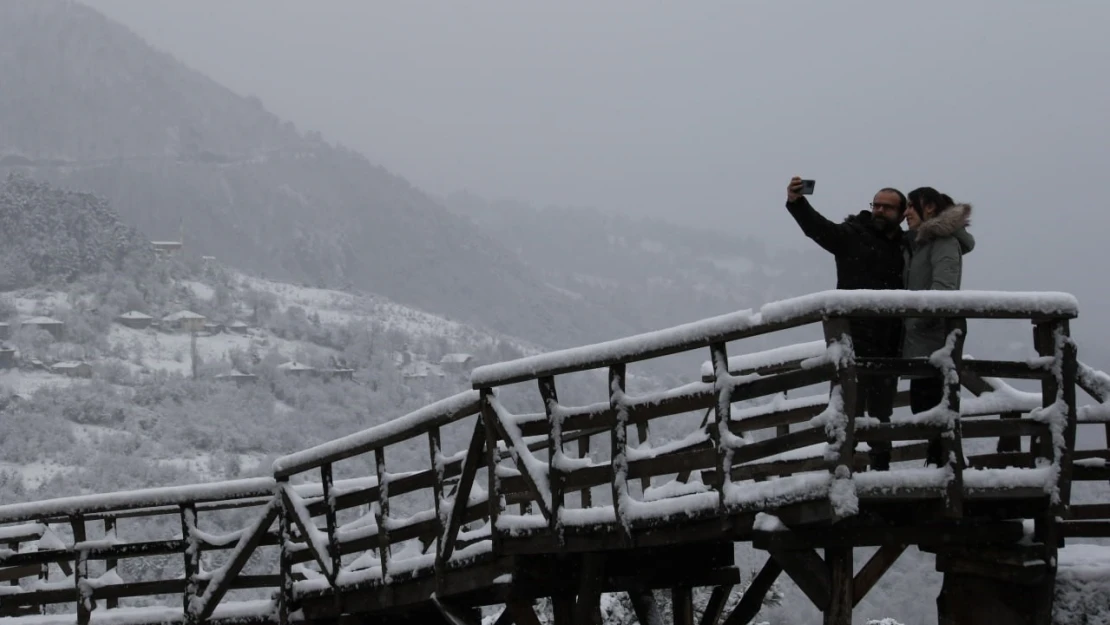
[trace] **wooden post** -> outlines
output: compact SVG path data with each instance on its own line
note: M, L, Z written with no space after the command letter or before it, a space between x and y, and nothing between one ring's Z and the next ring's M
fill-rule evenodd
M388 577L388 569L391 552L389 533L387 526L389 519L389 481L385 463L384 449L379 447L374 450L376 474L379 488L379 504L376 519L379 541L378 547L383 580ZM469 493L463 493L464 497L461 505L465 508L467 502L466 497Z
M945 320L945 339L958 332L951 354L953 371L942 369L945 385L945 399L949 411L955 416L946 437L942 438L942 445L948 465L953 473L953 479L947 483L945 498L945 516L952 518L959 518L963 516L963 471L967 463L962 448L961 422L959 417L960 409L960 397L962 389L958 376L962 365L962 353L967 331L966 319L960 318L949 318Z
M548 448L548 480L551 493L551 507L549 520L549 529L554 537L557 545L563 546L563 536L560 519L561 511L565 503L564 488L565 475L558 465L557 458L563 451L562 420L558 412L558 400L554 377L543 377L538 380L539 391L542 399L549 427Z
M824 320L823 328L827 344L841 343L842 349L848 349L849 353L841 355L841 360L837 364L830 397L838 388L841 396L843 415L843 429L839 433L834 428L829 443L839 446L837 465L830 468L835 472L842 466L849 476L855 464L855 439L854 435L855 417L860 412L858 408L857 373L854 363L854 348L851 340L850 325L847 318L833 318Z
M116 519L112 516L106 516L103 520L103 524L105 535L107 537L116 532ZM119 562L114 558L105 559L105 566L106 572L115 570ZM113 609L118 607L118 597L110 597L106 599L106 609Z
M672 621L674 625L694 625L694 614L692 588L685 586L679 586L671 588L672 600Z
M333 575L337 576L341 568L341 558L337 532L337 520L333 490L334 486L333 469L331 463L325 463L320 466L323 502L325 506L325 518L328 541L328 549Z
M625 387L625 365L621 363L610 366L609 370L610 406L616 416L616 421L611 432L612 497L618 532L621 544L626 546L631 544L631 535L629 526L626 520L622 498L628 496L627 473L628 466L627 455L627 423L629 415L624 395Z
M276 503L279 507L278 526L279 556L279 570L280 586L278 592L278 625L291 625L290 615L294 610L294 594L293 590L294 582L292 568L292 554L290 548L292 541L292 528L290 518L293 513L287 506L285 498L279 496ZM279 489L288 482L288 477L282 477L277 480Z
M577 442L577 454L579 458L588 458L590 454L591 436L587 434L580 437ZM592 495L591 488L587 487L580 491L580 504L582 508L588 508L592 507Z
M852 611L854 603L853 580L853 549L850 545L825 547L825 560L829 570L830 590L829 604L824 614L824 625L852 625Z
M710 348L714 380L714 391L716 398L714 414L716 419L709 427L709 435L717 454L716 462L717 466L713 486L717 489L720 512L724 516L726 508L726 486L731 483L732 451L726 440L725 433L730 431L728 427L731 419L731 399L732 387L727 362L727 348L725 343L715 343Z
M180 505L180 522L183 539L185 543L184 558L184 565L185 587L183 595L183 606L186 624L197 623L196 614L191 605L193 600L198 594L198 575L200 568L200 548L199 539L196 535L196 523L197 519L195 505L189 503Z
M497 468L500 463L500 453L498 447L498 429L491 424L497 417L490 402L494 392L489 388L483 388L480 392L480 412L479 419L486 438L487 487L488 497L488 513L491 530L491 540L494 553L501 553L502 537L497 525L501 510L500 478L497 474Z
M438 588L442 587L444 569L442 557L443 538L447 524L442 516L441 511L443 488L443 466L440 459L442 454L440 428L434 427L428 431L429 454L433 480L433 493L435 517L437 519L435 545L436 551L435 570Z
M83 581L89 576L88 563L88 549L77 545L86 542L87 537L84 517L79 514L70 516L70 521L74 539L75 549L75 558L73 574L77 598L76 605L78 625L88 625L91 618L91 612L95 605L90 590L86 597L83 587Z

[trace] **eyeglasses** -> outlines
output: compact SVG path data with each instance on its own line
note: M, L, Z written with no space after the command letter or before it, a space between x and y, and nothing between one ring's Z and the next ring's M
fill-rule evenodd
M898 210L900 209L900 206L892 204L879 202L872 202L869 207L873 210L879 209Z

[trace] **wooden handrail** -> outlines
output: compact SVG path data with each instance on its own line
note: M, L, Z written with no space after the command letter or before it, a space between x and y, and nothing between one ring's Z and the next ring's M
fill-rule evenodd
M838 290L817 293L765 305L759 311L745 310L670 328L578 348L566 349L476 368L470 376L473 389L494 387L559 375L646 360L806 325L831 317L949 317L995 319L1070 319L1078 316L1078 303L1072 295L1061 293L982 292L976 291L842 291Z

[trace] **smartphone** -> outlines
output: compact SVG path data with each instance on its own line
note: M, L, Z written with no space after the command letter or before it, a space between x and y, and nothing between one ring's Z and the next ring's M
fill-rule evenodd
M801 180L802 186L801 195L812 195L814 192L815 184L815 180Z

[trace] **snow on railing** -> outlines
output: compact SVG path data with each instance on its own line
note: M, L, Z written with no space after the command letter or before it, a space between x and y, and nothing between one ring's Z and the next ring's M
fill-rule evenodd
M1030 318L1049 317L1072 318L1078 315L1078 304L1074 296L1063 293L1038 293L971 291L859 291L833 290L767 304L758 311L748 309L678 326L587 346L556 351L476 368L471 375L471 382L474 389L497 386L576 371L644 360L816 322L828 317L921 316L978 318Z

